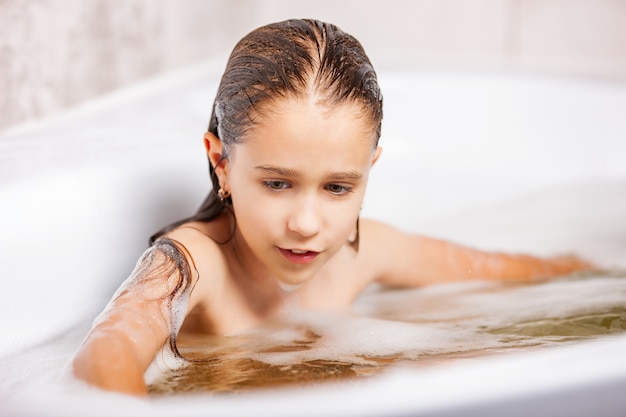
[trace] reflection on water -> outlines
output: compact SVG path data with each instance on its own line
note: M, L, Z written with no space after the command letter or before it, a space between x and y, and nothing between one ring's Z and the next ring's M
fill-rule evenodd
M277 387L289 384L305 384L318 383L322 381L334 381L344 378L358 377L360 373L354 364L346 362L308 361L297 364L281 366L267 364L257 360L241 358L237 359L222 358L220 359L214 358L197 362L182 370L173 371L162 380L150 386L150 392L154 394L195 391L224 392L239 391L267 387Z
M528 338L537 338L561 341L619 333L626 330L626 307L616 307L605 312L601 311L595 311L570 317L541 319L518 323L513 325L495 329L489 329L490 333L507 336L509 341L513 341Z
M246 333L228 337L197 335L180 336L179 349L189 363L185 368L165 372L148 387L153 395L182 392L225 393L280 386L308 386L328 381L351 380L372 376L391 366L435 366L443 362L463 360L524 349L537 349L622 333L626 330L626 274L613 272L578 275L555 281L531 285L508 285L481 283L446 285L407 290L373 288L361 297L350 312L301 312L266 324Z

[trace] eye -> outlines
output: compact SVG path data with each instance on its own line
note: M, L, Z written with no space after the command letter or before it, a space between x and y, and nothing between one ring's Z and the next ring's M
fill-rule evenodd
M276 180L272 181L264 181L263 184L265 187L273 191L280 191L285 189L289 187L289 183L288 183L284 181L279 181Z
M352 192L352 188L338 184L331 184L333 183L326 185L326 187L325 187L331 194L339 196L344 195L347 193Z

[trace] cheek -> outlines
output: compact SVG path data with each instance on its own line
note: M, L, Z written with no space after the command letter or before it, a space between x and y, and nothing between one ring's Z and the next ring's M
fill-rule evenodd
M256 184L252 184L244 182L234 181L231 183L233 207L236 217L238 225L244 235L251 238L262 235L266 236L268 232L276 232L281 215L280 211L281 207L277 205L275 200L268 198L267 193Z
M325 214L326 218L326 227L332 231L337 236L342 238L351 235L355 226L360 212L360 201L351 201L344 204L338 203L340 204L335 203L330 205Z

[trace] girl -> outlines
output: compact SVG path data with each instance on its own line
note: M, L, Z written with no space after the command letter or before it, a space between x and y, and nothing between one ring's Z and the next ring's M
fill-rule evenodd
M98 318L72 361L75 376L104 389L146 396L144 373L166 341L176 354L175 337L180 332L232 333L248 328L288 307L309 308L341 308L349 305L364 288L373 282L396 286L414 286L458 280L478 279L530 281L566 274L590 266L575 257L544 259L529 256L489 253L430 238L407 234L381 223L358 219L370 170L382 153L378 143L381 131L382 97L374 70L359 42L333 25L312 20L291 20L262 27L247 35L234 47L217 92L208 130L204 138L213 188L195 216L175 223L156 234L131 275Z

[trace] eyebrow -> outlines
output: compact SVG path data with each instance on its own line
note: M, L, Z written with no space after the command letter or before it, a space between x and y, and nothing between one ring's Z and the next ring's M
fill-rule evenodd
M286 177L291 177L291 178L300 176L301 174L298 170L287 168L273 166L267 165L263 165L259 166L256 166L255 169L271 174L274 174ZM338 179L347 179L358 180L362 178L363 174L359 172L355 171L338 171L336 172L329 172L326 176L327 178Z

